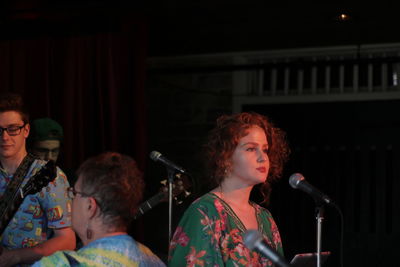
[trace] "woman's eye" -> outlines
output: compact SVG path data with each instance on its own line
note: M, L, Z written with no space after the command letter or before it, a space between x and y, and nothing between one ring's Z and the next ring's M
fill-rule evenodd
M266 154L270 153L269 152L269 148L265 149L262 151Z
M245 150L247 151L255 151L255 148L251 147L250 147Z

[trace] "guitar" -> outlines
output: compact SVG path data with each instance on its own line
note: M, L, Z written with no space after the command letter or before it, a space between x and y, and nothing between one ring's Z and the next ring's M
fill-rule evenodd
M29 180L29 181L12 196L11 199L3 200L9 202L4 208L0 210L0 235L2 234L12 218L13 218L20 205L21 205L26 196L30 194L34 194L42 190L43 187L47 186L50 182L56 178L56 164L52 161L50 161L45 165L33 176Z
M160 192L155 195L138 206L138 210L134 216L135 220L151 209L155 206L164 201L168 201L168 189L167 180L160 181L163 185L160 190ZM172 187L172 195L177 204L181 204L183 202L177 199L178 196L183 193L184 197L188 197L191 193L186 190L190 187L189 183L186 176L182 177L182 174L177 174Z

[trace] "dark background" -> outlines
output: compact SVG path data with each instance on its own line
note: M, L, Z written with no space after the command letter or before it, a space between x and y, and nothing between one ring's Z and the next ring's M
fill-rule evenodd
M282 1L278 3L259 1L124 1L8 0L0 3L0 90L18 92L24 95L33 118L51 116L64 126L65 138L60 165L67 169L76 169L85 158L106 150L115 150L135 157L146 174L146 198L154 195L160 187L159 181L167 177L164 167L147 159L149 152L156 149L193 172L192 195L180 206L174 206L174 226L190 201L204 192L201 184L204 179L200 151L205 136L218 115L231 112L230 103L232 95L229 90L203 93L172 87L166 91L156 90L155 74L147 67L147 59L160 56L169 57L178 55L348 45L356 45L399 42L398 26L399 20L395 2L385 1L371 4L348 1L317 2L313 1ZM399 131L398 100L376 101L244 106L244 111L256 111L269 116L286 131L293 151L282 180L276 184L269 207L278 223L284 244L286 257L290 259L294 254L315 251L315 229L314 204L311 198L288 187L287 178L294 172L302 172L307 180L329 195L342 209L344 216L345 266L396 266L399 232L398 200ZM133 235L154 250L160 257L165 258L168 242L167 205L163 202L132 225ZM333 251L328 265L338 267L340 220L336 210L327 207L323 229L323 249ZM180 104L185 101L188 105L199 101L215 103L214 107L186 110ZM352 18L343 22L337 18L344 11Z

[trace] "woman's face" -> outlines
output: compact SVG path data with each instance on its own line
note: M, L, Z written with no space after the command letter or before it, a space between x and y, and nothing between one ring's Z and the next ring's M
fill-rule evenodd
M247 130L247 135L240 139L237 146L234 151L232 157L232 166L227 178L241 186L251 186L265 182L269 171L269 159L267 154L268 150L268 142L264 130L257 126L253 126Z

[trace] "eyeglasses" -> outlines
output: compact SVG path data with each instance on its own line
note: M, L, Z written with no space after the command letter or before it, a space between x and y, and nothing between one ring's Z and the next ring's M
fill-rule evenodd
M25 128L26 123L25 123L21 126L12 126L4 128L0 127L0 136L2 136L5 130L7 132L9 136L16 136L20 134L21 132L21 130L24 126Z
M83 197L88 197L90 196L82 192L77 191L72 187L68 187L67 189L68 197L72 199L74 199L75 198L77 194L79 194Z

